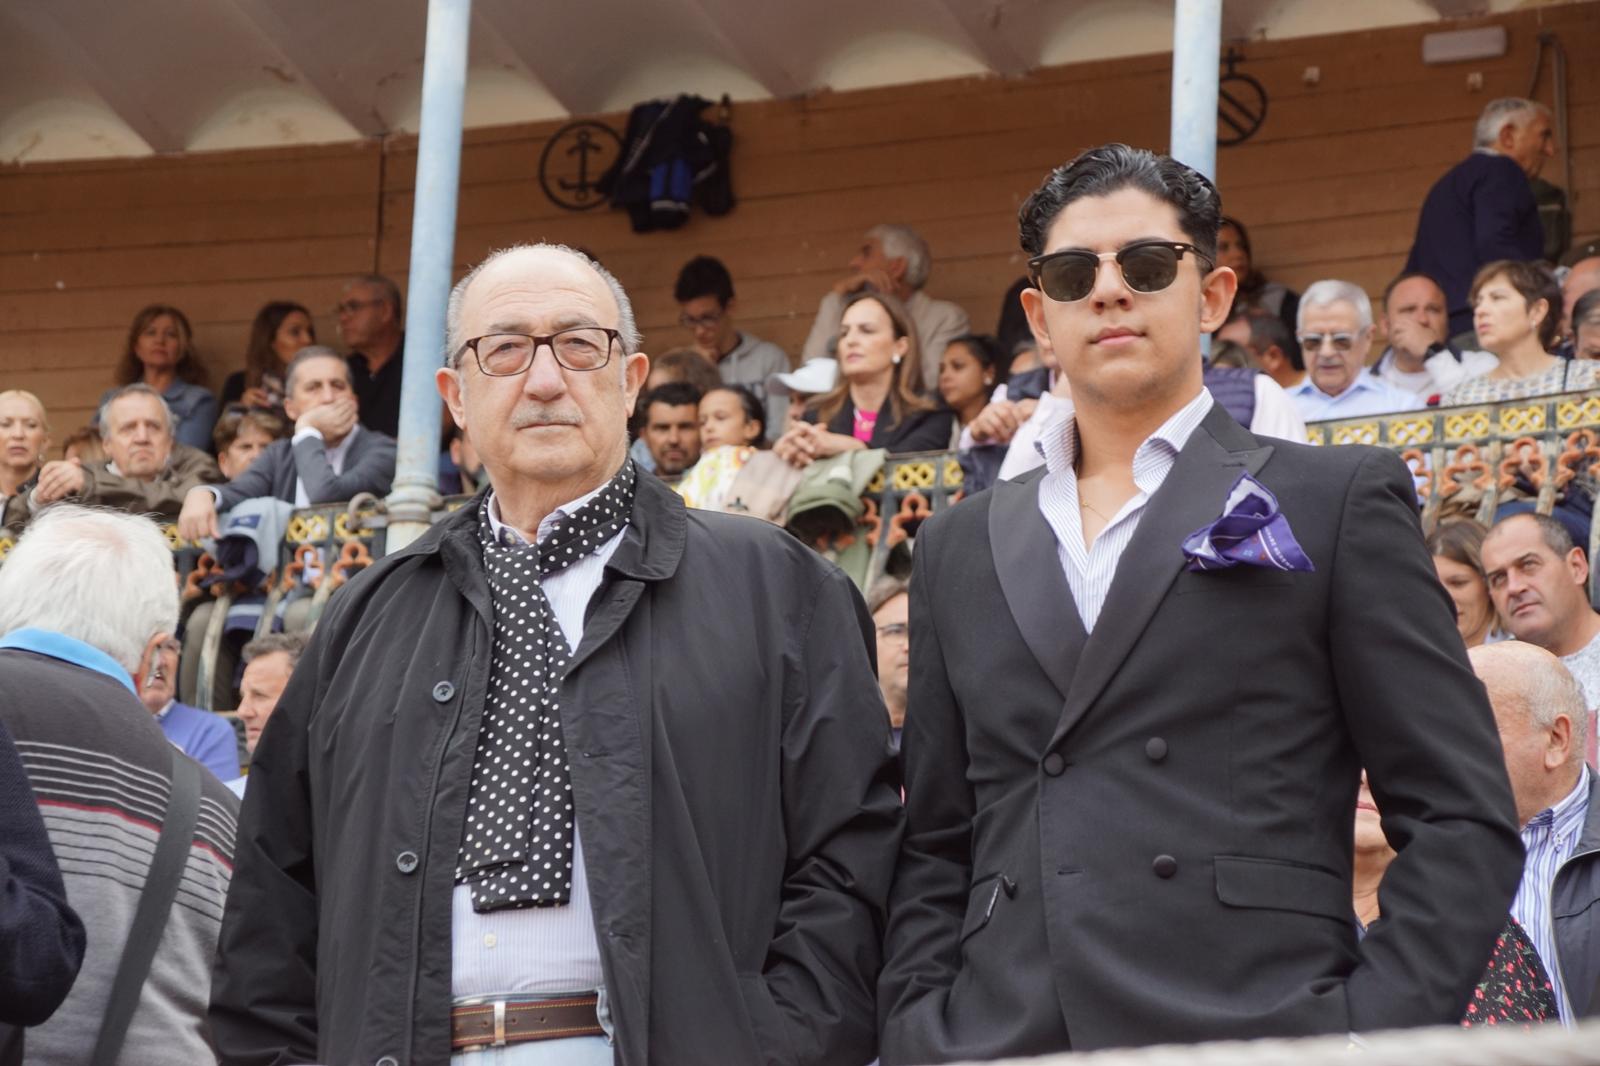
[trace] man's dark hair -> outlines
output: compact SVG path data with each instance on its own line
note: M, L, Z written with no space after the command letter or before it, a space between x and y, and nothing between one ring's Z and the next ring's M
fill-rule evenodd
M1383 292L1383 303L1386 315L1392 293L1400 284L1413 279L1424 279L1428 281L1443 293L1443 287L1434 277L1422 271L1407 271L1398 275L1387 284Z
M309 633L272 633L253 639L244 646L241 652L242 661L247 664L258 658L281 652L288 656L288 664L291 670L296 666L309 641Z
M395 321L401 329L404 325L403 302L399 287L391 278L375 273L356 275L346 283L346 288L356 285L375 287L379 290L382 298L392 309Z
M1589 327L1600 327L1600 288L1582 295L1574 304L1572 309L1571 324L1572 331L1575 337L1580 328Z
M720 306L725 307L734 298L734 290L731 276L724 264L718 259L708 256L697 256L684 265L677 278L674 291L674 299L680 304L708 295L716 297Z
M1538 527L1545 545L1560 559L1564 559L1576 546L1571 533L1561 521L1551 516L1532 512L1526 512L1507 516L1497 521L1491 529L1491 533L1508 522L1521 518L1532 519Z
M1250 326L1251 346L1257 354L1275 346L1284 353L1294 370L1303 371L1305 366L1302 350L1294 333L1279 316L1268 313L1250 313L1245 316Z
M697 406L703 394L699 388L686 382L669 382L653 389L643 397L643 409L647 417L650 407L655 404L662 404L672 407L689 405Z
M1116 142L1091 149L1051 172L1043 184L1028 197L1019 211L1020 244L1031 257L1043 253L1048 230L1061 211L1071 203L1087 197L1103 197L1125 188L1136 188L1176 208L1183 231L1203 255L1214 262L1221 211L1220 195L1212 182L1192 168L1166 156Z

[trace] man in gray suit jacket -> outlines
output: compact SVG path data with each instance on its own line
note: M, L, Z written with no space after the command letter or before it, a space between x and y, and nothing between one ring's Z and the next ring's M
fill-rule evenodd
M218 536L217 516L249 498L272 497L303 506L347 500L363 491L384 495L391 487L397 457L394 439L361 426L347 360L334 349L312 345L296 353L287 370L285 411L294 422L293 437L270 444L242 474L225 484L196 488L187 495L178 523L180 535L192 540Z
M1199 335L1221 325L1237 287L1232 271L1214 266L1220 202L1212 183L1180 162L1111 144L1058 169L1021 209L1032 286L1022 296L1034 333L1049 340L1071 385L1073 413L1041 441L1047 466L933 517L918 535L911 592L911 678L904 741L907 830L893 888L879 1003L883 1063L927 1063L1145 1044L1364 1031L1458 1021L1482 972L1518 882L1522 855L1493 720L1420 535L1410 474L1394 454L1360 447L1313 448L1249 434L1202 386ZM1359 942L1351 904L1353 816L1363 766L1397 855L1383 883L1382 918Z

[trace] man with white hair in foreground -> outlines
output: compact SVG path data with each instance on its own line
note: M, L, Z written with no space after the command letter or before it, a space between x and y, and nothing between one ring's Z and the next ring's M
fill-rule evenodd
M1559 659L1547 650L1517 640L1470 648L1472 665L1487 689L1502 742L1526 855L1523 876L1510 913L1529 935L1551 980L1560 1018L1566 1024L1600 1013L1600 855L1600 779L1584 765L1588 716L1583 690Z
M1415 409L1423 405L1420 398L1365 372L1374 332L1371 304L1366 292L1352 282L1326 278L1310 285L1301 297L1297 312L1297 334L1307 372L1304 380L1286 390L1307 422L1368 416Z
M170 744L136 692L178 623L179 599L168 542L155 524L142 517L63 504L41 511L0 570L0 719L13 734L59 860L68 899L86 926L88 951L68 999L45 1024L26 1033L27 1061L45 1063L117 1062L123 1066L212 1062L213 1056L205 1019L209 975L231 871L237 801L219 781Z

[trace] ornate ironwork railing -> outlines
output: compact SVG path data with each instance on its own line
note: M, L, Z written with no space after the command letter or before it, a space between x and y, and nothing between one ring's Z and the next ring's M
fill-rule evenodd
M1447 515L1462 515L1490 524L1499 507L1514 500L1529 501L1543 515L1581 492L1591 502L1600 474L1600 390L1558 394L1494 404L1432 409L1308 424L1308 435L1314 444L1365 444L1397 451L1414 471L1425 525ZM1600 528L1591 528L1588 552L1594 558Z

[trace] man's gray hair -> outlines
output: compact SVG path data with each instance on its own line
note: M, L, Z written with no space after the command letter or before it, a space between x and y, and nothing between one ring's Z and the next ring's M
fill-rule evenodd
M13 548L0 571L0 634L29 626L75 638L104 652L131 673L137 672L147 642L158 633L175 633L179 612L179 596L171 548L160 528L149 518L101 508L59 503L41 510Z
M866 601L869 612L874 614L883 606L897 596L909 593L909 580L888 575L883 575L871 584L867 592Z
M1346 303L1353 306L1358 316L1359 328L1368 329L1374 324L1370 299L1364 289L1350 282L1337 279L1323 279L1315 282L1306 289L1300 299L1297 314L1297 332L1303 331L1306 312L1311 308L1325 307L1340 303Z
M109 416L111 405L125 397L132 395L149 395L157 400L165 420L168 436L174 435L174 419L169 405L162 394L151 386L142 382L136 382L117 389L102 402L96 417L102 439L109 442L112 432Z
M403 303L399 287L392 279L380 274L371 273L354 276L345 285L346 290L356 286L376 288L384 301L392 310L397 326L404 328Z
M1502 129L1508 125L1523 126L1538 114L1549 115L1549 109L1539 102L1523 98L1501 98L1489 102L1482 111L1475 126L1474 148L1495 150Z
M461 329L461 311L466 291L481 272L506 256L532 251L543 252L552 251L570 255L595 271L608 286L619 309L618 334L624 357L640 350L641 340L631 303L621 283L599 263L579 250L563 244L539 242L512 246L494 251L470 271L452 288L447 305L445 366L457 367L459 354L465 341Z
M293 395L295 377L300 366L313 359L334 359L344 365L347 383L350 379L350 373L348 359L335 349L325 345L314 344L303 347L294 353L286 369L284 389L287 395Z
M1482 677L1486 666L1497 687L1518 704L1518 709L1536 729L1552 729L1558 716L1566 715L1572 725L1568 764L1580 762L1586 757L1589 728L1588 702L1579 683L1560 659L1547 650L1526 642L1509 640L1470 649L1469 654L1476 672Z
M293 671L309 642L309 635L304 633L272 633L253 639L244 645L241 652L242 661L246 664L272 654L281 653L287 655L289 668Z
M931 273L931 253L925 240L911 227L899 224L881 224L868 229L866 236L879 240L884 255L889 258L902 258L906 261L905 284L913 290L922 289Z

